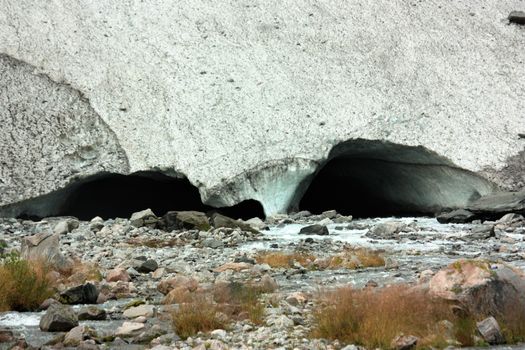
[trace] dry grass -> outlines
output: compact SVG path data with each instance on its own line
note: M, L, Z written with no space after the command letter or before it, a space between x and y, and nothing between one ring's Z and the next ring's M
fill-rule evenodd
M283 252L260 252L255 256L255 260L260 264L267 264L273 268L287 268L292 267L294 263L299 263L301 266L306 267L316 259L314 255L306 253L300 252L285 253Z
M444 301L431 298L426 292L412 289L408 286L392 286L377 290L356 290L349 288L344 288L323 295L320 300L320 306L314 311L315 325L311 335L316 338L337 339L344 342L359 344L369 348L390 348L391 341L400 333L414 335L420 338L419 347L435 346L440 347L446 344L443 332L439 330L438 323L443 320L453 321L456 328L460 321L452 313L448 304ZM473 331L471 322L463 322L468 329L463 331L469 335L465 345L471 345Z
M344 253L337 255L333 256L320 263L320 266L325 266L328 268L334 269L338 268L355 269L371 267L378 267L385 266L385 261L381 253L371 250L364 248L354 248L350 250L346 250Z
M88 281L101 281L103 277L98 266L96 264L88 263L83 262L79 260L74 260L71 266L66 270L60 271L60 277L59 281L67 285L75 285L82 284Z
M184 339L200 332L207 332L219 328L226 329L231 321L243 320L248 319L253 323L258 325L263 323L265 307L260 300L262 294L272 291L266 287L256 284L231 282L216 284L214 288L206 292L192 293L185 292L177 293L171 297L178 299L179 304L179 309L172 314L173 327L177 334Z
M17 253L11 253L0 258L0 311L8 311L12 310L19 311L28 311L35 310L46 299L52 296L54 293L51 282L48 277L48 268L44 263L33 261L22 260Z
M218 306L212 301L204 296L201 295L188 303L180 304L178 310L172 313L172 325L177 334L183 339L185 339L198 333L199 332L208 332L217 329L223 329L227 327L227 322L218 315L219 311Z
M256 285L247 285L235 282L219 284L214 288L213 295L214 299L220 306L221 311L231 319L237 320L248 319L255 324L262 324L264 316L264 306L259 300L261 295L272 291Z

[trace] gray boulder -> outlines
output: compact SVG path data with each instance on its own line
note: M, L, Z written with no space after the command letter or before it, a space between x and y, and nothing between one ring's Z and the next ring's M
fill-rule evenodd
M96 304L99 293L97 289L94 285L90 283L85 284L81 285L68 289L60 294L60 301L64 304L71 304L69 305L78 304Z
M450 212L443 213L439 214L436 218L439 223L466 223L470 222L475 219L475 214L467 210L463 209L458 209Z
M313 224L315 225L312 225L306 226L300 229L299 234L304 235L329 235L329 231L327 227L323 225Z
M158 219L151 209L146 209L141 211L133 213L130 219L130 222L132 226L139 227L147 226L148 227L155 227L158 221Z
M23 259L32 260L43 261L47 262L57 269L62 271L70 268L72 263L70 260L63 256L60 250L59 234L39 233L32 236L23 237L21 245L21 255Z
M407 229L409 227L405 223L397 221L390 221L382 223L376 225L369 230L366 235L367 237L379 239L396 239L399 233Z
M231 228L233 229L238 228L244 231L255 233L259 233L260 232L253 228L249 225L239 221L218 213L214 213L211 218L212 223L215 228Z
M483 196L469 204L467 209L475 214L488 218L498 218L505 214L512 213L521 214L525 214L525 189L518 192L500 192L493 194Z
M159 222L159 226L166 231L170 231L180 229L197 229L202 231L206 231L210 229L210 225L208 217L204 213L196 211L170 211L163 216Z
M88 306L88 307L81 309L78 313L78 319L82 321L83 320L105 320L107 315L105 310L94 306Z
M71 307L65 305L59 304L52 304L47 310L40 320L39 326L42 331L51 332L65 332L70 330L78 325L78 319L75 313Z
M151 259L148 259L144 260L136 260L136 263L134 267L137 272L141 273L147 273L155 271L158 267L158 263L155 260Z

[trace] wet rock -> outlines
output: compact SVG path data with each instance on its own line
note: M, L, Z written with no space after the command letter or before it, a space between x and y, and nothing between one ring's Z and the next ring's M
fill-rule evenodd
M121 268L116 268L109 271L108 272L106 277L106 281L111 282L115 282L120 281L129 282L131 279L128 273L125 269Z
M138 306L129 308L124 311L123 316L129 319L133 319L141 316L148 317L153 317L156 313L156 308L152 305L140 305Z
M508 213L510 214L506 214L500 218L497 222L497 224L507 224L505 225L516 223L521 223L525 221L525 219L523 216L523 215L512 213Z
M68 331L77 326L78 326L78 319L75 313L71 307L65 305L57 304L52 304L47 310L45 314L41 318L39 326L42 331L51 332L61 332Z
M144 344L150 343L153 339L157 338L164 335L168 333L168 331L160 326L156 324L150 328L139 334L137 337L133 338L133 343Z
M390 221L382 223L376 225L371 229L367 232L366 236L369 237L379 239L395 239L398 237L399 233L404 231L409 227L405 223L397 221Z
M63 271L69 269L73 263L69 259L65 258L60 251L59 234L39 233L32 236L24 237L21 244L21 254L22 258L29 260L44 261L49 263L57 269Z
M501 217L501 215L509 213L525 214L525 190L518 192L502 192L484 196L472 202L467 209L480 216L490 219Z
M299 232L299 234L304 235L329 235L329 232L327 227L322 225L314 224L315 225L311 225L303 227Z
M138 260L133 268L140 273L146 273L153 272L158 268L158 264L155 260L151 259L148 259L144 261Z
M94 306L88 306L88 307L81 309L78 313L78 318L80 321L87 320L105 320L107 315L105 310Z
M497 320L493 317L488 317L482 321L477 323L477 327L478 331L486 342L492 345L497 345L505 343L505 339L498 324Z
M337 215L338 215L336 210L327 210L329 211L325 211L320 214L320 217L324 219L324 218L333 219L337 217Z
M402 335L400 335L393 339L391 346L392 348L398 350L408 350L415 349L416 346L419 339L417 337L410 335L406 336Z
M146 209L141 211L133 213L130 219L130 222L132 226L137 227L141 227L145 226L150 227L155 227L158 221L158 219L151 209Z
M170 231L184 229L189 229L187 230L196 229L202 231L207 231L211 228L208 217L204 213L196 211L169 211L160 219L159 226L166 231Z
M471 227L470 232L468 236L469 238L477 240L482 239L486 239L495 236L494 225L476 225Z
M467 210L463 209L458 209L450 212L443 213L439 214L436 218L439 223L466 223L470 222L475 219L475 214Z
M509 22L521 25L525 25L525 12L523 11L513 11L509 14L508 18Z
M71 304L69 305L80 304L96 304L99 292L95 286L91 282L68 289L60 294L60 301L65 304Z
M249 225L234 219L228 217L218 213L214 213L211 218L212 225L216 228L233 228L231 229L239 228L243 231L251 232L257 234L260 232L253 228Z
M430 280L428 284L429 292L436 296L451 300L456 301L470 313L476 315L496 315L502 312L518 307L525 307L525 278L522 273L504 264L492 264L483 260L459 260L436 273Z

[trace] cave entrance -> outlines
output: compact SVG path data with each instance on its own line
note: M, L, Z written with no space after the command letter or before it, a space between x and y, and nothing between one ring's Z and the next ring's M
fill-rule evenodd
M356 217L374 217L420 215L434 214L440 210L465 206L469 200L490 192L494 189L491 183L471 172L456 167L448 160L422 147L412 147L379 141L361 140L351 140L335 146L328 159L302 189L303 195L299 203L299 209L319 213L326 210L334 209L344 215L352 215Z
M73 184L47 197L36 199L22 204L17 217L37 219L52 216L73 216L83 220L89 220L97 216L107 219L120 217L129 218L132 213L149 208L159 217L170 211L194 210L205 212L218 212L236 219L248 219L254 217L264 218L264 210L259 202L252 200L248 200L227 208L215 208L202 203L198 189L185 178L177 178L154 172L142 172L129 175L111 174L100 174Z

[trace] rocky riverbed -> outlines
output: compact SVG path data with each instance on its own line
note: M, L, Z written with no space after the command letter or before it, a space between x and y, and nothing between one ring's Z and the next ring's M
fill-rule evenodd
M355 219L329 211L317 216L303 212L241 222L216 214L209 218L197 212L180 212L158 218L148 209L127 219L120 219L81 221L74 218L50 218L37 222L14 219L0 219L0 248L5 254L13 250L21 250L24 257L45 256L60 270L67 267L72 271L67 277L55 272L57 294L41 306L41 311L0 313L0 349L14 346L42 348L66 347L123 349L354 349L358 347L335 340L316 339L311 336L312 314L318 294L337 287L351 285L355 288L373 288L402 283L420 283L459 259L477 259L500 263L525 272L525 224L522 216L511 214L495 221L476 221L464 224L440 223L434 218L422 217ZM185 337L176 332L170 316L181 306L180 297L214 290L221 285L230 286L234 283L256 287L263 292L258 300L263 307L259 322L238 314L226 327ZM63 316L67 321L54 322L55 318ZM282 264L282 257L290 259Z

